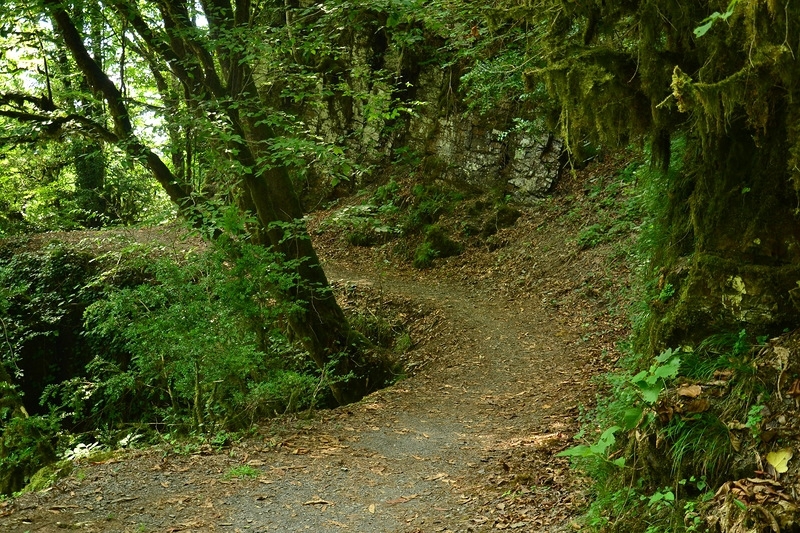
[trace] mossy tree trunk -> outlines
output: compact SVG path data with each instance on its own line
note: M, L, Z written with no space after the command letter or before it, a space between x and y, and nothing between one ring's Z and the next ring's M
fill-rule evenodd
M752 130L743 118L731 122L725 133L688 140L682 174L673 180L666 198L667 218L659 223L672 230L665 246L656 253L655 264L661 266L660 286L671 285L675 294L664 301L654 301L652 317L645 334L654 353L666 347L696 342L714 333L744 330L753 335L772 335L800 324L800 217L798 213L798 194L786 163L789 158L789 146L786 141L787 117L786 113L774 113L765 133L756 141Z
M539 51L546 59L546 66L525 72L529 87L546 86L558 106L560 127L574 149L589 135L606 145L642 138L650 140L655 165L670 172L659 211L665 213L657 223L663 236L650 261L663 292L654 298L642 343L655 353L666 347L694 343L708 335L745 329L752 335L767 335L800 325L799 301L800 263L800 64L795 47L800 40L800 3L706 1L578 2L567 0L549 0L536 10L519 0L506 0L505 4L539 23L544 32ZM683 139L684 150L671 154L670 140ZM670 155L684 159L670 164Z

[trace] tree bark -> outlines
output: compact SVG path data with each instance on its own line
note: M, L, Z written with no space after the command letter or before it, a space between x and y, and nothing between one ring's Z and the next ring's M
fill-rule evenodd
M674 230L655 263L664 265L661 286L671 284L675 295L664 302L652 302L653 315L646 333L652 351L657 352L666 347L695 343L712 334L745 330L752 335L775 335L800 323L800 219L797 215L798 194L793 185L788 167L789 147L786 141L787 114L777 111L757 145L751 129L743 118L731 122L726 132L690 141L683 167L687 170L671 184L668 196L668 217L661 225Z
M351 329L329 286L302 220L304 213L287 170L271 161L265 149L280 134L265 124L253 72L235 44L215 47L222 73L218 72L214 59L201 43L197 41L184 3L180 0L158 1L167 35L164 40L145 21L132 3L115 0L114 5L154 53L162 59L184 86L186 102L189 109L199 109L198 102L212 103L211 107L224 113L235 136L229 143L240 165L245 206L256 214L260 224L254 230L254 240L279 252L289 264L295 264L299 282L289 290L275 289L275 296L284 301L302 304L302 309L287 318L291 329L319 367L327 374L333 395L340 404L356 401L391 377L391 370L387 362L369 351L367 341ZM57 0L45 0L67 47L92 88L105 99L121 144L127 152L145 163L173 201L186 214L197 198L172 172L156 153L145 146L136 138L122 93L89 54L81 37L69 15ZM230 5L220 1L206 3L211 35L249 23L249 2L240 0L235 14Z

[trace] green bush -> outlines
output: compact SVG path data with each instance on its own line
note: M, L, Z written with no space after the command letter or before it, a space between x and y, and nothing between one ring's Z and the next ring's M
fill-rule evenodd
M412 198L408 209L403 219L402 225L404 234L411 234L437 222L441 215L451 211L456 202L463 200L463 195L457 192L444 190L436 186L416 185L412 190Z
M269 299L268 286L294 283L293 277L277 257L272 256L261 247L241 245L234 256L219 248L188 256L182 265L169 258L154 261L147 269L153 280L135 287L111 290L105 298L92 304L85 313L86 334L97 354L87 367L87 375L50 387L45 398L57 408L72 413L74 417L117 424L135 420L156 425L178 426L206 432L241 422L252 409L251 391L261 395L273 376L285 382L285 375L275 372L284 366L289 345L276 328L277 320L291 310ZM271 395L277 397L280 391L296 396L296 387L276 387ZM311 400L293 401L286 403L307 406Z
M580 230L577 240L578 248L585 249L595 247L603 241L605 230L601 224L593 224Z
M423 241L417 248L414 253L413 264L416 268L425 268L430 267L434 259L448 257L461 254L464 246L450 238L443 228L437 225L427 226L424 232L425 236Z
M41 468L57 459L56 448L59 425L57 420L48 416L36 416L26 417L20 416L5 420L0 438L0 494L10 494L23 488L30 480L33 475Z

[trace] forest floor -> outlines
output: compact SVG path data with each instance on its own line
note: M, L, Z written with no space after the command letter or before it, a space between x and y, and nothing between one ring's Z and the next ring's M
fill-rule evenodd
M455 532L504 530L558 532L581 529L575 519L586 506L589 486L557 453L573 444L583 410L592 406L599 384L591 379L613 368L620 355L616 344L627 336L630 272L625 251L630 235L582 249L575 240L579 230L595 222L596 206L587 197L587 183L606 181L611 166L599 166L580 177L562 181L551 197L523 211L521 219L495 236L496 247L471 246L461 256L436 260L434 268L420 271L394 261L385 248L347 248L337 236L321 232L314 242L346 309L389 314L405 322L414 345L403 357L409 376L353 405L265 422L253 436L217 450L207 445L178 450L172 445L122 452L102 461L80 460L71 474L47 490L0 502L0 532L79 530L95 532L262 531L311 532Z

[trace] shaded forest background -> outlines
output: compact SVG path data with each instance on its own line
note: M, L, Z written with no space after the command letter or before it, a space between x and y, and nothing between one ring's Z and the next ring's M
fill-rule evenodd
M587 427L586 443L568 451L597 481L597 503L586 516L591 527L632 530L619 505L644 495L655 530L701 530L697 507L728 480L735 452L766 446L786 451L791 432L764 426L797 382L793 348L772 339L797 328L800 275L798 69L800 6L775 2L576 2L499 0L483 6L459 1L383 0L368 2L145 1L6 2L0 9L0 236L0 305L3 333L0 373L0 493L21 490L41 467L92 443L99 431L108 442L193 435L222 442L268 415L352 402L404 375L400 356L410 342L401 327L343 314L309 239L304 215L366 190L369 199L328 219L354 247L398 242L398 255L417 268L435 268L437 259L460 253L468 238L490 242L492 233L544 198L555 179L622 146L637 152L623 174L635 191L640 247L631 260L642 272L629 359L609 381L611 392ZM92 229L160 226L191 235L178 249L122 239L114 232L75 245L77 232ZM455 231L438 223L441 215L466 198L476 199L477 220ZM722 402L686 406L722 375L735 391ZM579 243L589 246L614 228L597 226L581 232ZM746 478L767 467L751 459L738 461L735 473ZM759 385L761 366L778 370L776 392ZM652 460L665 438L674 461L668 469ZM752 431L745 443L730 439L731 418ZM727 500L745 519L752 520L744 496ZM766 523L795 523L766 512ZM43 232L71 232L42 240Z

